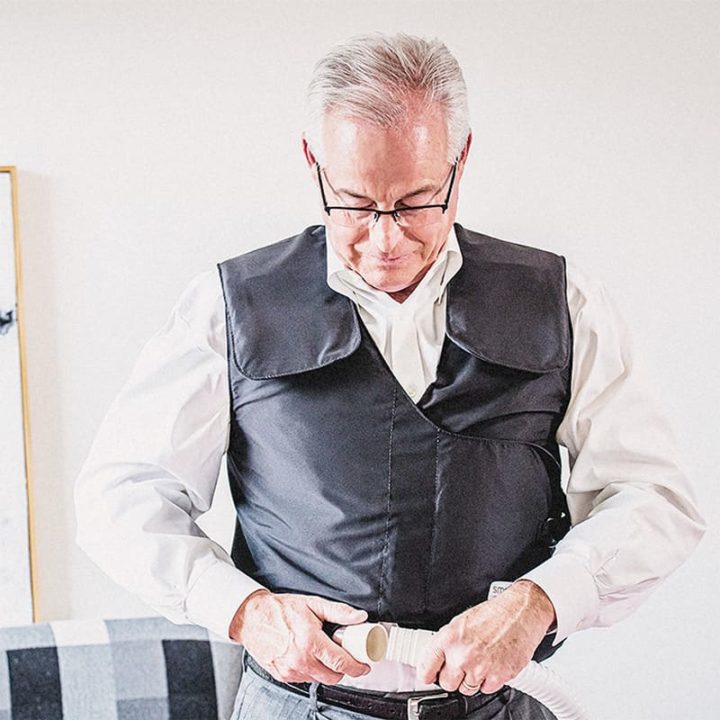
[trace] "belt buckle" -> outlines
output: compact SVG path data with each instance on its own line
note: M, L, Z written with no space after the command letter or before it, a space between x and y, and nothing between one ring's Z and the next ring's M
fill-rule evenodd
M423 702L434 699L438 699L450 696L446 691L445 693L438 693L431 695L427 695L408 699L407 704L407 720L420 720L420 706Z

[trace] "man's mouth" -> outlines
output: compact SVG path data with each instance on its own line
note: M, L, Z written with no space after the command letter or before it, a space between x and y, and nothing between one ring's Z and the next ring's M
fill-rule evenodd
M402 255L398 256L373 256L377 263L384 264L393 264L403 260L409 256L406 255Z

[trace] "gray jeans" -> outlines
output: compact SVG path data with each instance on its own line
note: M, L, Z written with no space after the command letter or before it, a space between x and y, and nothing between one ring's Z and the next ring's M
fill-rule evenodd
M250 668L245 665L241 681L230 720L372 720L372 716L352 711L325 703L314 696L318 685L313 682L309 698L285 689L258 675ZM467 716L467 720L556 720L555 716L541 704L529 696L511 688L507 687L488 703Z

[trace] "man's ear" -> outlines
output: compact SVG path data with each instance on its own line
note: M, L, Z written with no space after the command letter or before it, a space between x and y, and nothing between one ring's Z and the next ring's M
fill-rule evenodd
M303 153L305 157L307 163L310 170L314 171L317 160L309 145L306 135L303 132L302 137L302 145Z
M465 144L459 158L459 164L464 165L467 159L472 141L472 131L470 130Z

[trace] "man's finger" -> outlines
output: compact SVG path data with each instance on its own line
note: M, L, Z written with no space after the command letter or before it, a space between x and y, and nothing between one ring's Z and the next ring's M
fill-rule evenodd
M339 645L331 640L323 633L319 638L313 654L323 665L336 672L356 677L363 675L370 671L370 666L357 660L349 653Z
M446 662L440 670L438 677L438 684L445 690L449 692L453 692L457 690L465 674L463 670L459 668L453 668L450 666Z
M345 603L338 602L315 596L310 596L307 601L307 605L312 611L317 616L321 619L333 622L345 624L355 624L363 622L367 619L367 612L363 610L357 609Z
M458 688L459 692L467 696L471 696L477 693L484 681L476 682L471 674L466 673Z
M490 694L498 691L504 686L505 682L501 678L501 677L493 673L489 673L486 677L483 682L481 687L481 691L486 694Z
M443 650L438 644L429 644L424 651L424 657L417 669L418 676L422 682L427 684L435 682L438 674L445 661L445 655Z
M344 675L331 669L315 656L308 660L307 674L311 681L316 681L328 685L333 685L338 683Z

